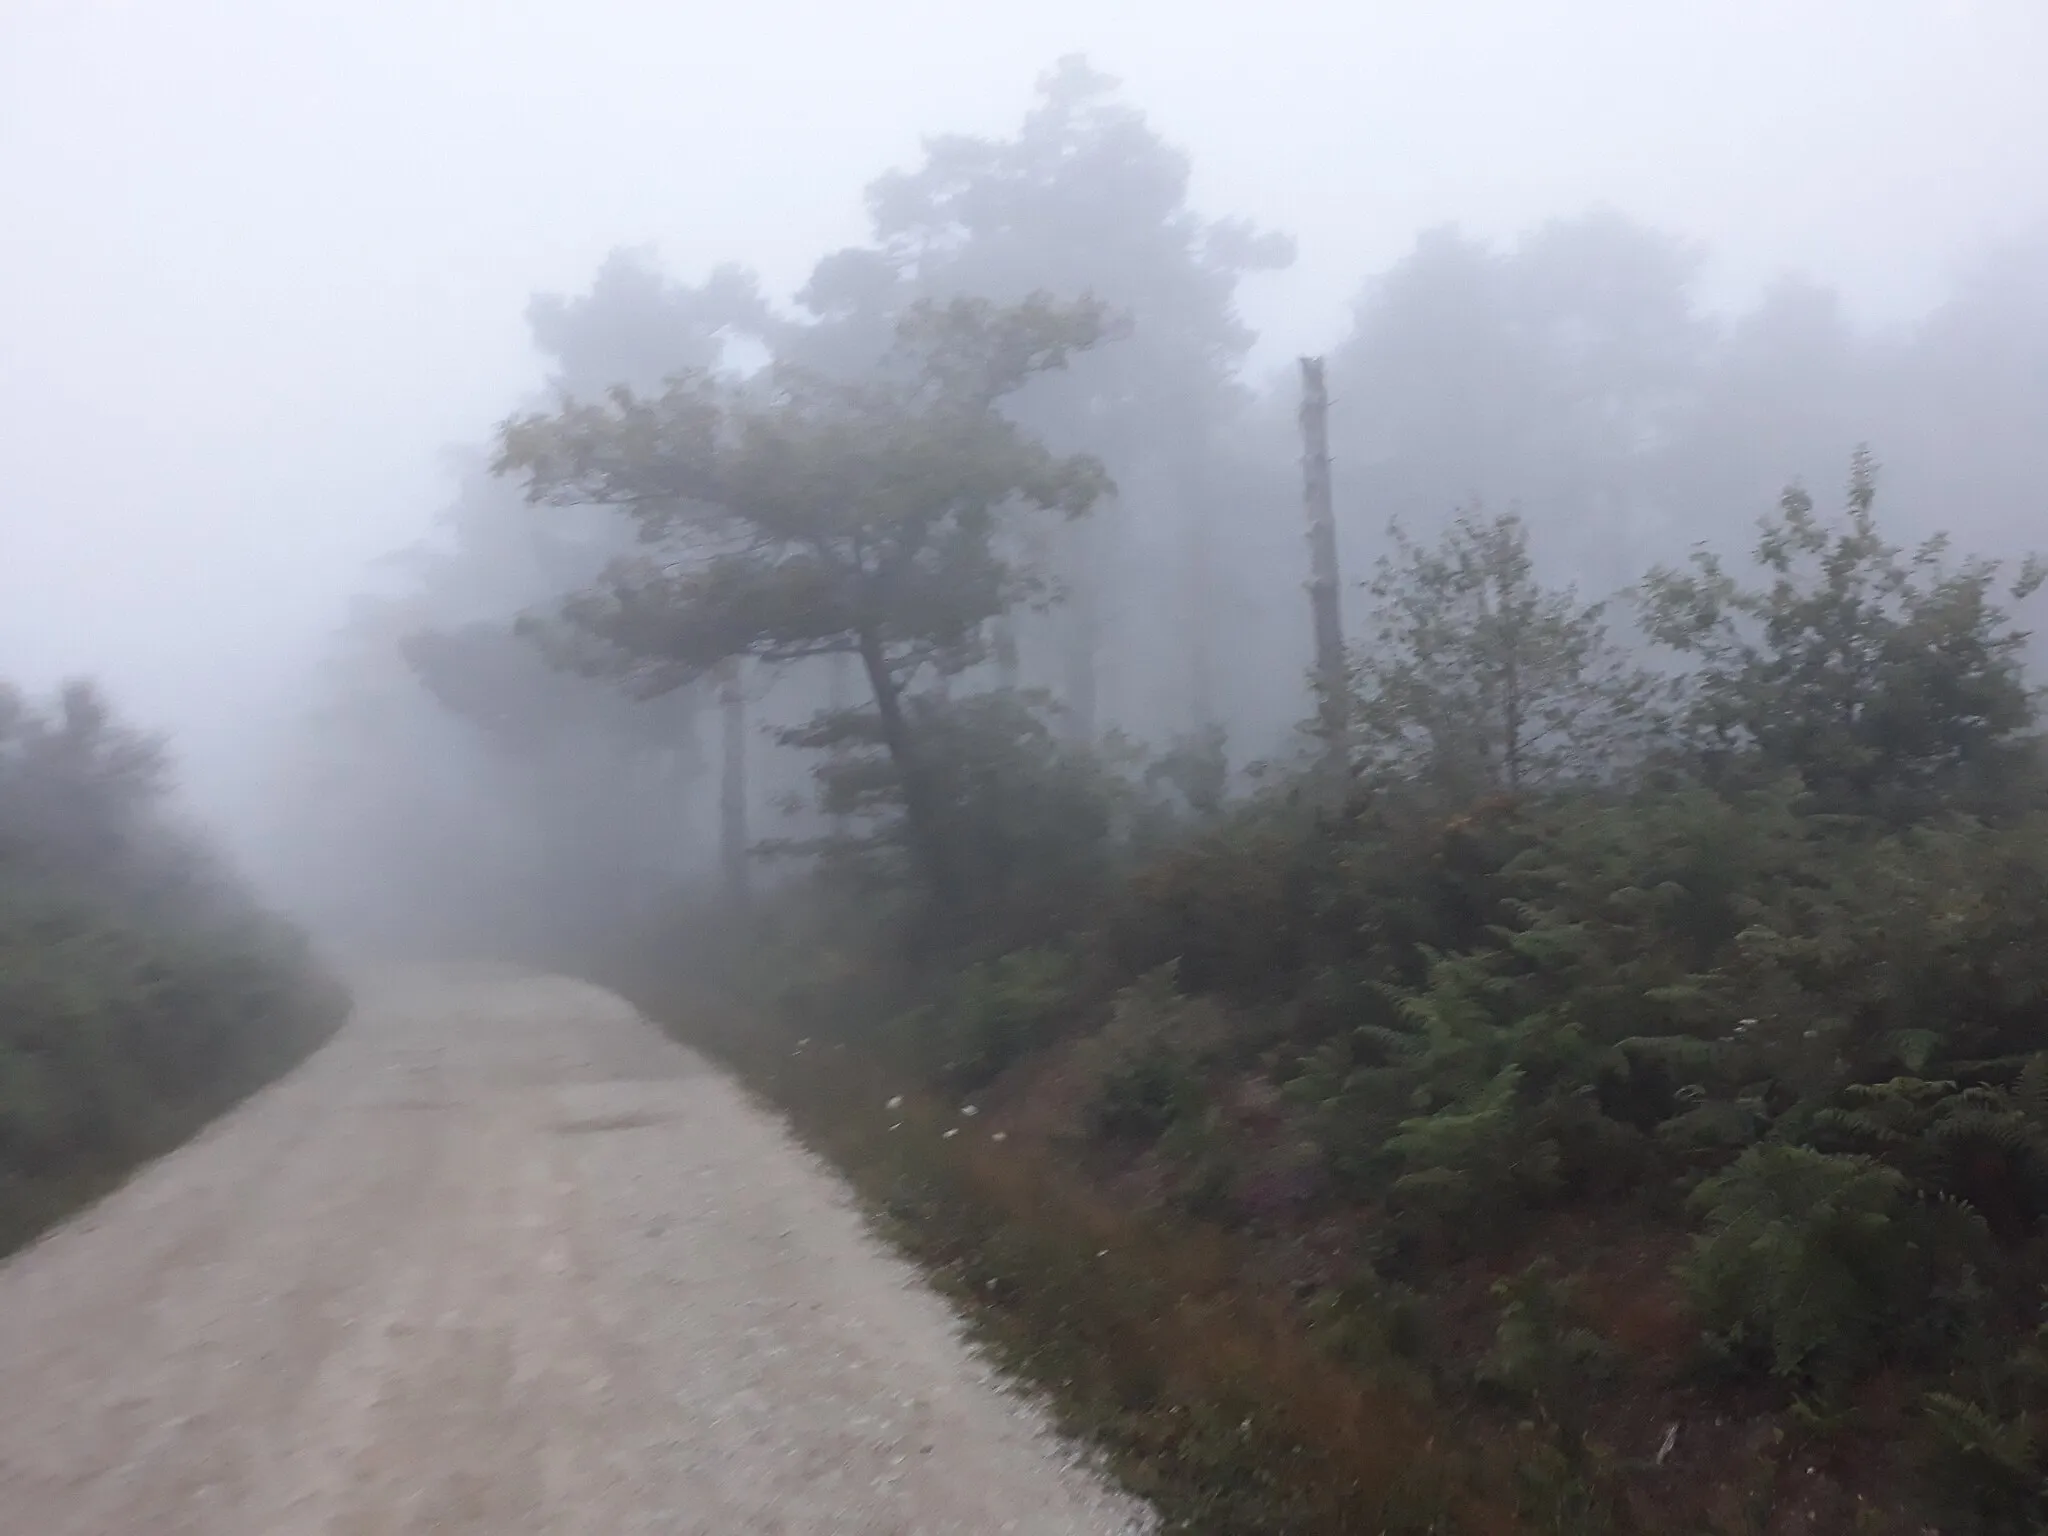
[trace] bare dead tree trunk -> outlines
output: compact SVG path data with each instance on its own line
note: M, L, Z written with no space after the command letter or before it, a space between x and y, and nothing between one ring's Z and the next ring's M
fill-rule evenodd
M718 671L718 692L722 720L721 825L720 848L725 895L737 906L746 906L750 896L750 881L746 763L747 714L741 661L736 657L724 663Z
M1349 692L1341 615L1338 558L1327 431L1328 400L1323 359L1301 358L1303 392L1300 419L1311 579L1308 584L1312 612L1319 733L1324 741L1322 768L1326 791L1333 798L1343 795L1349 778Z

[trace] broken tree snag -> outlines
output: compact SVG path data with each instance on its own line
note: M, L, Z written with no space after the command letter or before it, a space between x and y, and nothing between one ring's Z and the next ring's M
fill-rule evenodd
M1328 400L1323 359L1300 359L1303 390L1300 418L1303 447L1304 492L1310 560L1309 592L1314 634L1314 683L1317 696L1317 733L1323 741L1322 767L1326 790L1334 797L1342 797L1348 777L1349 698L1341 614L1338 558L1327 431Z

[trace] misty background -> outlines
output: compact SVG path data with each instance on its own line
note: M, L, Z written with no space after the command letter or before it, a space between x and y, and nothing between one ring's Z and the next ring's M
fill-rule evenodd
M710 295L676 333L679 364L750 361L714 334L756 291L774 344L828 343L835 316L796 302L831 252L890 245L866 191L891 170L917 175L936 133L1011 143L1057 59L1082 54L1186 172L1185 210L1292 240L1239 263L1202 315L1242 319L1243 335L1194 343L1217 388L1172 422L1133 425L1107 452L1131 510L1120 588L1134 619L1102 688L1101 718L1156 744L1210 717L1230 727L1240 760L1282 738L1305 698L1273 683L1308 666L1290 358L1328 352L1346 579L1363 579L1388 518L1439 519L1471 495L1522 506L1559 572L1603 593L1700 537L1740 537L1793 476L1831 497L1857 441L1873 443L1898 524L2000 553L2037 543L2047 412L2048 14L2030 0L1737 3L1685 12L1620 3L1228 6L1207 4L688 8L647 4L11 4L0 13L0 673L33 687L95 674L136 721L172 731L188 797L274 883L319 859L278 831L372 777L321 741L325 778L289 766L311 719L357 698L349 739L438 784L383 824L417 855L421 827L460 843L482 773L395 658L413 628L501 621L562 586L511 534L518 495L480 470L495 424L557 381L584 391L672 365L632 355L645 316ZM909 286L1115 284L1102 245L1066 247L1052 227L982 244L988 263L943 275L934 235ZM709 810L676 809L675 784L703 780L702 745L679 729L641 793L679 818L678 847L704 843ZM1160 554L1204 496L1224 602ZM618 779L556 763L537 794L617 807ZM1131 447L1193 436L1216 448L1216 462ZM761 812L803 778L760 770ZM660 711L568 734L659 730ZM1057 640L1030 657L1025 667L1058 684ZM359 843L363 819L329 818L330 842ZM722 290L713 273L736 263L759 285ZM1058 439L1060 401L1025 406ZM629 295L608 343L602 294ZM645 843L645 819L614 815L622 838ZM821 701L798 684L783 721Z

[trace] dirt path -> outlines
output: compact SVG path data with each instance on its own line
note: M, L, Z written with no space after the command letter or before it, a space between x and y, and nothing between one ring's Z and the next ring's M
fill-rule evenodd
M37 1536L368 1536L372 1533L776 1533L1108 1533L1133 1529L1133 1511L1076 1469L963 1349L941 1304L866 1235L833 1181L702 1060L654 1035L622 1002L574 982L446 971L404 978L367 997L355 1023L308 1065L0 1271L0 1525Z

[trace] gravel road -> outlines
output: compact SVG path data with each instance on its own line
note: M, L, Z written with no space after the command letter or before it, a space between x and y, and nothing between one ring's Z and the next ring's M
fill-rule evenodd
M417 1532L811 1536L815 1533L1104 1533L1142 1530L1141 1513L1089 1477L964 1348L943 1304L866 1233L839 1185L726 1078L650 1029L620 1000L576 982L471 968L415 972L369 988L355 1020L316 1058L0 1270L0 1526L24 1536L365 1536Z

